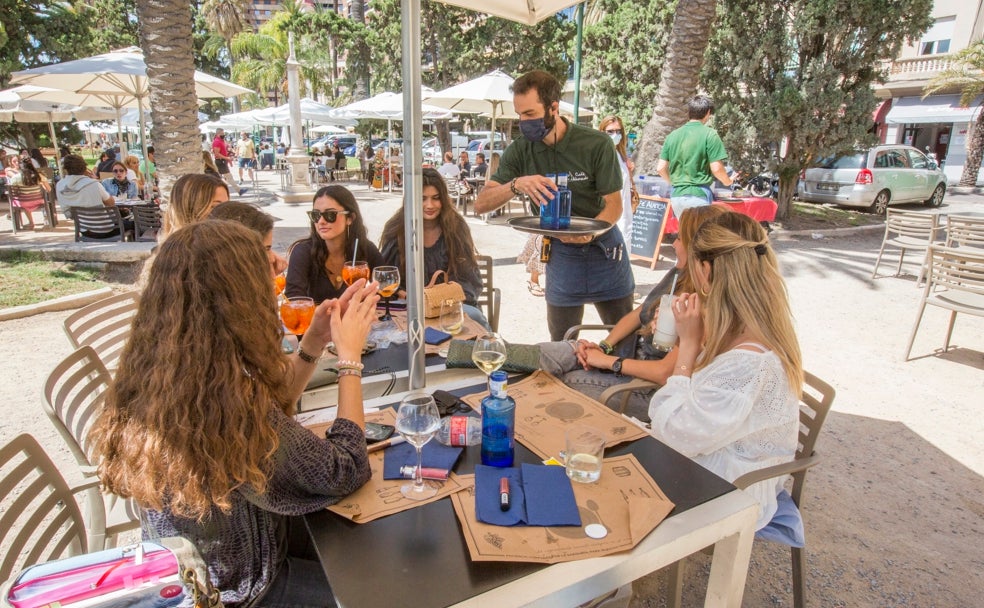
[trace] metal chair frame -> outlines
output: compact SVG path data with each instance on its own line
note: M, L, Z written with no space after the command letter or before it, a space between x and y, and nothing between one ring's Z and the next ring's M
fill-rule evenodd
M479 307L485 306L487 309L487 319L491 328L494 332L498 331L501 301L501 293L500 289L494 287L493 274L493 257L485 255L477 255L476 258L478 262L479 269L483 284L483 288L477 299L477 303Z
M117 361L129 336L132 320L136 313L139 301L139 292L131 291L111 296L93 303L78 310L65 319L63 326L69 340L76 349L85 346L92 347L100 360L108 370L115 370Z
M871 278L876 278L878 268L885 250L886 246L900 248L898 265L894 276L900 276L905 254L907 250L923 252L934 242L939 226L939 215L935 213L917 212L889 208L886 214L886 229L882 244L878 254ZM921 283L925 277L926 267L924 263L921 267L917 280L917 284Z

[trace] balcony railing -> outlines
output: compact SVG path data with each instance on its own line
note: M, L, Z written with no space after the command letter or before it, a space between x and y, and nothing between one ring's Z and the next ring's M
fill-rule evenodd
M932 55L906 59L899 59L892 62L890 69L890 77L896 77L900 75L906 77L935 75L935 74L948 68L951 63L952 55Z

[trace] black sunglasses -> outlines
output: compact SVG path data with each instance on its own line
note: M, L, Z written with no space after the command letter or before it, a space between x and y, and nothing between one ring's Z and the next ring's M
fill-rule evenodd
M610 130L611 129L606 129L605 132L609 134L621 134L624 132L620 129Z
M126 173L126 169L115 169L114 168L113 173Z
M336 221L338 214L346 215L350 212L346 210L337 210L331 209L322 211L315 210L311 210L307 212L309 218L312 223L317 223L319 219L323 218L328 223L333 223Z

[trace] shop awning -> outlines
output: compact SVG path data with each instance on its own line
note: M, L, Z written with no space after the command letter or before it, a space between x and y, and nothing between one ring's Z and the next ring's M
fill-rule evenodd
M928 97L924 100L919 97L905 97L895 99L885 121L889 124L940 123L964 123L972 121L980 106L981 99L977 99L970 107L965 107L960 104L960 95L942 95Z
M892 99L887 99L882 101L881 101L872 114L872 121L879 124L884 123L886 115L892 107Z

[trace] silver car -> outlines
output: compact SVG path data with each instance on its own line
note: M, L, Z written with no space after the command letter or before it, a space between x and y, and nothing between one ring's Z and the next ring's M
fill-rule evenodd
M946 177L936 162L914 147L902 145L880 145L869 150L824 159L815 167L806 170L800 193L801 200L819 203L831 203L846 206L867 208L871 213L884 214L889 204L912 202L920 202L929 207L939 207L942 203L946 188Z

